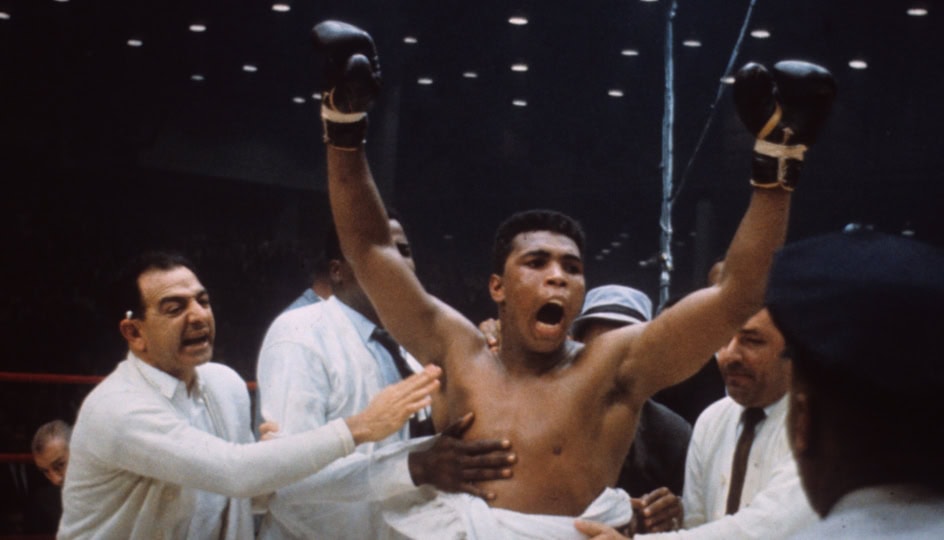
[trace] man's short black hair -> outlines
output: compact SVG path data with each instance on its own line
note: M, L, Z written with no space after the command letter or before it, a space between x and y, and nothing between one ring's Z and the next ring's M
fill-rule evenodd
M129 310L134 318L143 318L145 313L145 306L138 280L141 275L149 271L168 271L180 267L189 268L196 276L195 266L184 256L178 253L162 251L149 251L136 256L131 259L121 268L115 281L112 306L115 315L123 319Z
M584 250L585 234L580 224L574 219L562 213L551 210L538 209L515 213L503 222L499 227L496 233L493 245L493 272L498 275L503 275L505 263L512 250L512 244L514 239L518 234L536 231L546 231L564 235L574 240L582 256Z

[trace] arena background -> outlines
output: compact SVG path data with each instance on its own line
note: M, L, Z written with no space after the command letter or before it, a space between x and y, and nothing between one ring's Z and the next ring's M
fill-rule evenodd
M251 382L259 343L270 320L304 289L329 216L316 93L322 77L308 35L316 20L343 19L369 30L378 42L385 82L383 96L371 114L369 153L383 194L404 216L421 278L428 288L476 321L495 313L485 290L492 231L512 211L535 207L556 208L579 218L587 229L588 286L614 282L634 285L658 299L667 55L674 74L674 187L672 296L701 286L710 263L721 256L747 201L751 139L734 115L728 86L721 82L738 44L733 66L795 57L825 65L838 79L839 95L830 120L810 154L794 203L790 240L859 224L944 245L942 154L944 26L940 6L915 0L597 1L288 1L289 11L275 11L269 1L0 0L0 163L3 247L0 329L3 333L2 373L106 375L125 352L115 314L104 311L107 276L129 255L154 247L180 250L194 259L212 296L218 331L216 356ZM71 422L90 384L26 382L10 375L0 382L0 453L12 455L0 484L0 534L21 533L24 493L43 480L23 457L36 426L57 416ZM511 16L527 16L527 25L509 24ZM909 16L908 8L927 8L925 16ZM527 72L511 71L514 63L527 63ZM853 69L852 60L865 61L867 69ZM747 35L738 41L748 11Z

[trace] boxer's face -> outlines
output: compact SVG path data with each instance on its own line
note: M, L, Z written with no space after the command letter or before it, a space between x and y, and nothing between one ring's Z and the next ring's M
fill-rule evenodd
M512 249L505 263L503 276L493 275L490 284L493 299L498 303L502 312L503 338L505 334L506 323L510 326L509 330L522 337L530 350L541 352L549 352L560 346L565 340L572 321L579 313L584 300L585 284L581 254L575 242L565 235L544 231L532 231L517 235L512 242Z
M744 407L766 407L783 397L789 388L792 374L792 363L782 355L785 346L783 337L773 324L768 312L765 308L748 320L731 341L717 353L718 364L729 396Z
M135 354L150 364L189 383L195 367L210 360L212 356L215 328L208 293L195 275L187 267L177 267L170 270L152 270L144 273L137 279L146 311L142 318L123 321L122 330ZM134 328L125 328L125 323L133 324Z

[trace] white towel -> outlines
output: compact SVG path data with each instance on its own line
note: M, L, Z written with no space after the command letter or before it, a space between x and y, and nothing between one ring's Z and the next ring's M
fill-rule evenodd
M407 497L401 496L384 502L384 518L396 531L410 539L461 540L585 540L586 536L574 529L574 522L578 517L554 515L528 514L489 507L483 499L466 494L441 493L429 488ZM632 517L632 509L629 495L621 489L606 488L587 508L578 519L601 522L612 527L621 527L629 523Z

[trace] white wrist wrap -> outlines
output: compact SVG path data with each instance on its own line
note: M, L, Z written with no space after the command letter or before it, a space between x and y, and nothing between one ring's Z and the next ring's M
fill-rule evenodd
M757 139L755 144L754 151L759 154L779 159L793 159L799 161L803 161L805 152L809 148L804 144L795 145L787 145L774 143L759 139Z
M343 113L328 107L324 104L322 104L321 111L321 118L324 120L336 123L355 123L366 117L367 112Z

